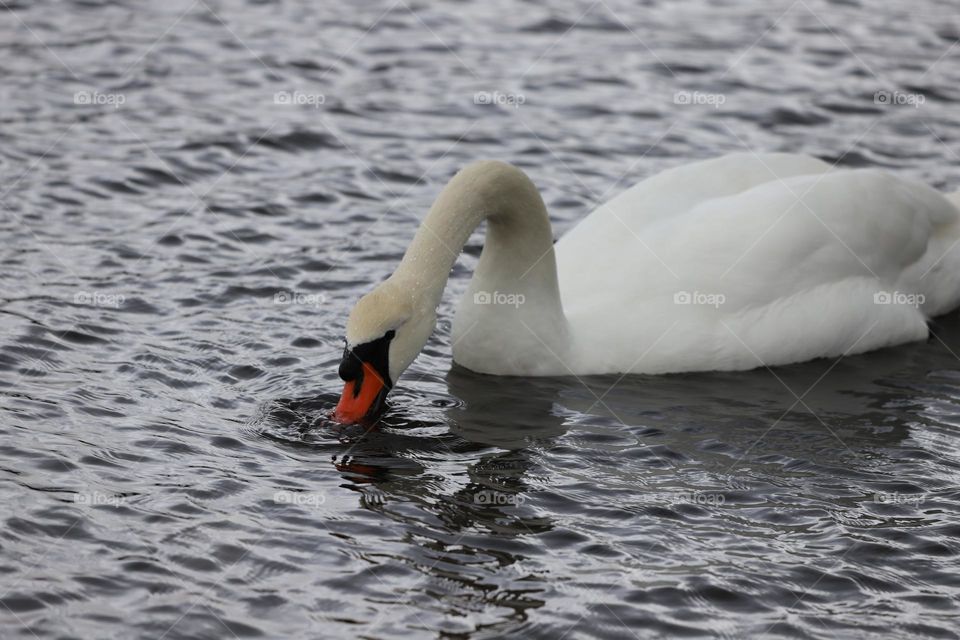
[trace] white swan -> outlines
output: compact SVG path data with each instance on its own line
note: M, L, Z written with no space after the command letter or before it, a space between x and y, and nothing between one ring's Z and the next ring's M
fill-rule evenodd
M438 196L393 275L358 301L350 315L340 376L347 382L334 417L348 423L377 412L385 395L430 338L449 271L474 228L487 220L486 242L467 293L459 304L452 332L454 361L470 369L487 374L528 376L738 370L854 353L926 338L928 318L954 309L960 301L960 194L943 195L928 186L876 169L834 169L820 160L804 155L739 153L667 170L634 186L594 211L554 245L545 205L535 187L520 169L494 160L475 163L456 174Z

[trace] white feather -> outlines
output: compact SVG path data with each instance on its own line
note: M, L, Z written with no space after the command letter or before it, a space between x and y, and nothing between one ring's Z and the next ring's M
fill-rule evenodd
M416 356L433 327L434 313L453 262L474 228L487 219L487 239L472 281L457 311L452 333L454 360L472 370L499 375L544 375L671 372L745 369L855 353L926 338L928 319L960 305L960 198L877 169L834 169L822 161L802 155L740 153L669 169L638 184L596 209L553 246L547 212L535 187L520 170L500 162L477 162L457 174L439 196L393 276L355 308L348 335L372 339L404 318L391 352L401 369Z

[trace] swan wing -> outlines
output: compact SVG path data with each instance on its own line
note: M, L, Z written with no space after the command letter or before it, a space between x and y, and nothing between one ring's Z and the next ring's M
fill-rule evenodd
M642 182L606 210L602 207L556 246L563 304L580 344L574 351L579 370L651 372L748 368L865 350L926 337L926 317L956 307L960 292L958 209L938 192L922 184L873 169L829 170L824 163L797 155L721 157L710 172L710 161L660 181L656 190ZM884 303L883 294L909 296L900 302ZM702 178L700 183L682 185L676 178ZM738 159L747 164L743 173L732 169ZM645 212L628 208L650 206Z

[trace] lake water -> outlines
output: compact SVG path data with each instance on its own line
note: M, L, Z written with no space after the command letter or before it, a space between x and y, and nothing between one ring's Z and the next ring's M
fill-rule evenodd
M345 318L356 298L391 272L436 193L458 168L479 158L501 158L522 166L542 190L558 237L607 197L664 168L731 151L803 151L845 166L883 166L946 190L960 189L960 9L948 2L545 2L332 2L173 0L161 3L4 0L0 17L0 221L4 242L0 254L0 617L4 638L676 638L957 638L960 631L960 318L941 318L930 340L862 356L745 373L546 379L493 378L450 366L450 320L482 246L477 232L452 275L437 334L401 381L377 431L339 427L326 418L342 387L337 375Z

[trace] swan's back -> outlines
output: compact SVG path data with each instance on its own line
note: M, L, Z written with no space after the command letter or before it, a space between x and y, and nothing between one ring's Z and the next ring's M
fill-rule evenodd
M957 207L930 187L874 169L832 170L820 160L791 154L736 154L667 171L637 185L599 208L557 244L558 274L565 310L579 342L571 356L578 370L652 372L750 368L860 351L926 337L926 317L950 310L960 302L960 259L954 245L960 237Z

